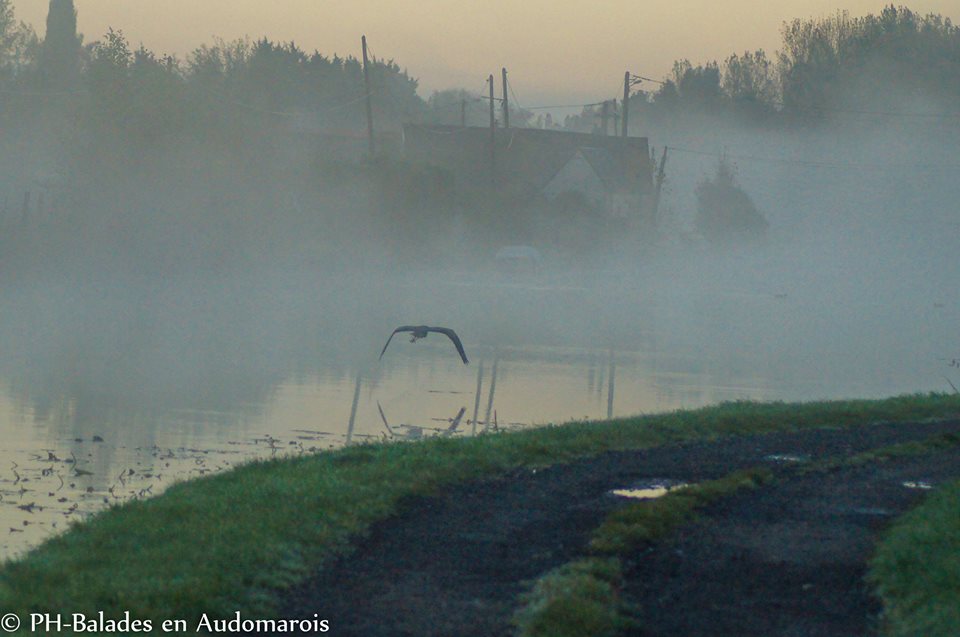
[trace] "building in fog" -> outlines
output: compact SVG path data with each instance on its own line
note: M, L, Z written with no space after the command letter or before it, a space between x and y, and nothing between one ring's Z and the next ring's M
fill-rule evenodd
M650 157L647 138L623 138L552 130L517 128L497 129L491 146L490 128L408 124L403 128L403 152L408 160L436 167L449 173L457 189L462 191L495 192L505 200L518 204L518 215L534 210L549 216L551 209L579 208L596 218L597 223L616 223L642 234L653 234L653 163Z

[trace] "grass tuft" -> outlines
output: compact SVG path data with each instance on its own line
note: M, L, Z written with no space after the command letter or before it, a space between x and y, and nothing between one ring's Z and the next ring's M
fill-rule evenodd
M657 499L639 501L620 508L610 514L594 533L590 543L590 549L598 554L625 555L646 544L665 537L678 527L693 519L697 510L716 500L744 488L755 488L772 480L774 474L767 468L758 468L738 471L719 479L677 489Z
M894 637L955 637L960 629L960 497L960 480L939 488L928 496L921 505L903 516L886 532L870 565L868 577L884 604L884 634Z
M618 559L587 558L566 564L538 579L531 591L523 597L521 610L513 618L520 637L577 637L585 635L596 637L612 637L618 634L624 623L620 613L618 592L621 582L620 564Z

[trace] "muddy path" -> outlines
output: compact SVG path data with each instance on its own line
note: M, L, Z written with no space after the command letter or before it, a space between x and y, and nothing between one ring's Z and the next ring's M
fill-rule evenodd
M660 635L762 637L774 636L847 637L877 634L881 607L864 580L867 560L872 556L877 534L896 517L915 505L932 486L960 476L960 449L954 448L917 457L896 458L863 466L793 476L762 490L735 495L708 508L697 522L632 561L625 596L643 627L631 634L646 637Z
M612 510L625 502L608 491L653 478L692 482L718 478L737 469L765 464L786 475L794 466L769 456L799 456L816 461L960 429L960 421L935 423L879 425L731 438L709 443L674 445L633 452L619 452L535 471L523 468L495 479L455 486L439 496L407 500L397 515L374 526L367 537L356 539L356 551L330 564L287 595L281 615L327 617L334 635L359 637L494 636L513 634L510 620L518 596L528 588L528 581L582 554L590 531ZM922 490L904 488L896 480L937 480L960 475L960 453L953 453L936 476L918 477L917 467L904 467L902 476L838 471L785 482L711 507L707 515L730 526L710 537L712 524L692 525L674 538L630 561L625 593L643 619L642 635L864 635L878 608L861 583L863 563L881 525L922 497ZM862 618L855 632L808 632L800 620L810 614ZM808 570L792 574L788 584L767 595L769 581L787 580L777 568L795 564ZM835 561L840 572L832 589L810 577L818 573L829 580ZM738 578L741 585L736 594L720 595L728 578ZM819 596L794 617L785 611L797 602ZM811 519L800 525L795 518L806 511ZM874 510L866 513L842 513L847 509ZM831 499L839 493L846 499L839 504ZM746 597L751 588L760 601ZM884 466L894 472L896 462Z

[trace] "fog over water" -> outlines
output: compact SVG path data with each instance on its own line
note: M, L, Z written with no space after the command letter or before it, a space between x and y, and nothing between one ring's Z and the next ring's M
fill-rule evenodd
M924 170L906 178L903 168L849 170L738 160L740 178L775 228L768 246L718 255L677 233L663 249L644 259L619 258L588 267L548 262L536 278L507 278L487 263L368 268L358 261L339 271L294 266L248 273L187 273L168 280L139 281L98 273L85 282L62 283L47 277L15 282L4 289L0 331L5 353L0 365L0 427L4 432L0 477L5 550L13 553L80 515L119 500L155 494L172 481L219 470L251 458L334 447L344 444L358 377L360 385L352 442L414 435L411 425L437 436L462 407L467 411L456 435L470 435L476 403L480 429L507 429L606 416L613 369L612 415L621 416L742 399L783 400L885 396L904 392L949 390L948 379L957 384L955 326L959 317L954 232L958 187L949 170ZM678 225L689 208L687 184L709 172L717 159L675 152L664 207ZM437 334L413 345L398 334L380 362L379 350L395 325L420 323L453 327L461 335L472 364L463 366L449 341ZM783 157L784 144L725 146L729 156ZM845 153L837 161L858 163L894 162L901 154ZM495 396L489 398L494 362L497 369ZM476 401L477 372L482 364L480 399Z
M450 124L441 108L463 105L465 118L487 118L486 104L423 100L412 77L391 61L374 63L378 157L367 159L361 68L358 60L328 59L271 42L220 43L199 49L183 64L132 51L121 35L83 50L69 37L74 67L56 91L37 51L14 73L0 61L0 161L0 551L10 556L108 504L155 495L174 482L219 471L251 459L309 452L362 442L480 434L585 419L626 416L740 400L871 398L960 387L958 216L960 201L960 122L947 99L925 96L904 77L846 91L827 111L789 111L777 102L756 119L691 111L666 120L650 94L631 117L631 136L648 138L654 159L669 147L658 228L646 230L546 201L523 201L507 188L477 178L486 164L457 181L451 167L404 156L402 124ZM719 163L735 168L735 180L769 225L763 240L717 246L697 227L698 186L717 175ZM377 359L394 327L421 324L451 327L462 339L471 364L463 365L449 340L438 333L413 344L401 333ZM533 245L543 257L537 270L504 271L494 256L501 247ZM536 121L517 112L514 126Z

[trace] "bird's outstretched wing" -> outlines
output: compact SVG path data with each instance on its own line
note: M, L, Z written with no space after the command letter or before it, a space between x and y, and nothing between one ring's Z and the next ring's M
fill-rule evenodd
M400 326L393 331L387 341L382 350L379 358L382 359L382 358L394 335L400 332L412 332L416 330L416 326Z
M429 327L428 330L446 335L452 341L465 365L469 363L463 347L461 340L453 329L442 327Z

